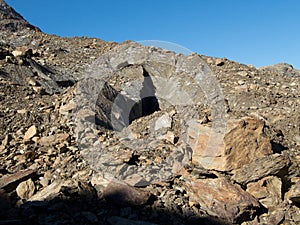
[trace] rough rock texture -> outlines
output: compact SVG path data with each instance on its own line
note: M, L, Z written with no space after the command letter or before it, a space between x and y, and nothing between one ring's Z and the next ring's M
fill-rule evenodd
M280 204L281 204L282 200L282 183L279 177L268 176L270 177L265 177L257 182L250 183L247 185L247 189L246 191L250 193L252 195L259 200L259 201L264 207L269 209L274 208Z
M120 44L85 37L63 38L43 33L23 20L21 16L0 0L0 186L0 224L172 224L176 225L205 224L299 224L300 133L299 129L300 119L300 92L299 71L286 64L277 65L266 68L257 68L228 60L194 54L188 57L155 47L144 47L132 42ZM203 151L198 144L197 152L186 135L193 131L194 136L200 133L207 135L212 134L210 145L227 144L220 150L226 163L214 166L201 164L195 160ZM84 108L77 107L90 102L88 98L77 99L80 94L86 97L94 90L81 88L82 84L100 91L94 96L95 104ZM106 196L113 190L120 190L114 199ZM103 147L89 154L92 144ZM82 122L84 130L79 130L78 121ZM123 60L133 53L139 53L127 60ZM85 80L95 72L96 76ZM117 204L120 198L124 204ZM225 136L217 136L225 131ZM24 181L31 184L23 186Z
M213 140L217 137L218 139L218 134L214 132L212 128L198 123L194 123L190 124L188 133L189 139L188 143L189 143L193 150L192 159L193 163L202 165L207 169L213 169L223 171L229 171L233 169L237 169L242 166L250 163L256 159L273 153L270 141L266 136L264 132L265 124L261 119L254 117L244 117L238 120L233 120L227 121L227 130L223 138L221 145L216 145Z
M33 26L26 21L25 21L23 17L19 14L12 8L3 1L5 0L0 0L0 31L6 31L8 30L12 32L21 31L19 30L26 29L35 30L39 31L39 29L37 27Z
M224 220L230 223L238 223L245 220L253 219L256 211L259 207L258 201L251 195L243 190L240 186L232 184L227 180L223 178L217 179L210 179L191 181L186 183L187 189L189 195L191 200L198 203L202 207L211 215L219 217Z
M299 204L300 202L300 177L296 177L299 178L296 180L298 180L287 193L287 194L286 198L296 204Z
M30 179L28 180L23 182L19 184L17 188L16 189L17 194L21 199L25 199L25 200L29 199L33 195L35 191L35 187L34 182Z
M266 176L272 175L283 176L287 174L287 168L288 168L290 164L290 160L286 157L278 154L273 155L258 159L249 164L245 165L239 169L235 170L232 179L241 184L246 184L252 181L256 181Z

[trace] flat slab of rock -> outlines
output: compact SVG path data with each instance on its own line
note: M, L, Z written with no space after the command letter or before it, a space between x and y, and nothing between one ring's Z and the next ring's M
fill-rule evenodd
M58 194L63 184L64 183L60 182L54 181L54 182L40 191L38 192L27 200L30 201L43 201L51 197L53 197Z
M20 171L14 174L6 176L0 178L0 189L3 189L9 192L13 190L22 182L26 180L35 176L36 172L35 170L28 169L26 170Z
M232 183L224 178L218 178L216 179L207 179L191 181L186 182L187 191L192 201L199 203L200 207L204 209L209 215L215 216L230 223L239 223L245 220L253 219L256 212L259 208L259 203L252 195L245 191L239 186Z
M239 169L237 169L232 177L232 179L239 183L244 185L250 182L259 180L260 179L267 176L272 175L276 175L283 176L290 164L290 161L288 157L278 154L274 154L272 155L258 159L247 165L245 165Z
M189 124L188 135L188 142L193 150L193 154L192 159L193 163L200 165L207 169L212 169L222 171L228 171L239 168L242 166L250 163L256 159L269 155L273 153L270 141L264 134L264 128L265 126L264 121L256 117L243 117L242 119L236 120L229 120L227 123L227 129L224 137L215 131L212 127L206 126L196 122L195 121ZM221 139L220 142L216 140Z

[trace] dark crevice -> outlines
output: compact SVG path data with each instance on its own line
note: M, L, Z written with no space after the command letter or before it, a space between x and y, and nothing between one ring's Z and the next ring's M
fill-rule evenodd
M276 143L273 141L271 141L271 146L274 153L279 153L279 155L282 151L288 149L282 145L278 143Z
M112 86L106 83L99 94L96 105L96 109L95 124L104 127L108 129L114 129L120 131L124 128L128 126L135 120L142 117L150 115L155 112L160 110L158 99L156 97L156 89L150 76L148 72L143 68L143 79L142 86L139 92L139 97L140 101L136 102L124 95L123 95ZM113 109L113 105L118 108L119 118L114 118L114 113L112 113Z
M151 78L148 72L143 68L143 75L144 77L142 90L141 88L140 92L140 96L141 100L133 106L130 112L129 117L129 124L130 124L135 120L139 118L153 114L155 112L160 110L158 99L156 97L156 87L155 87Z

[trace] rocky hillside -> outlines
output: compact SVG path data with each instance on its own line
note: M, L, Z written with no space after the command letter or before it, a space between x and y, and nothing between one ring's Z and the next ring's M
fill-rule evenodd
M27 22L2 0L0 0L0 200L0 224L109 224L114 225L187 224L241 224L245 225L268 224L300 224L300 73L289 64L279 64L261 68L257 68L228 60L195 54L188 56L153 47L145 47L130 41L120 44L104 41L94 38L64 38L46 34Z

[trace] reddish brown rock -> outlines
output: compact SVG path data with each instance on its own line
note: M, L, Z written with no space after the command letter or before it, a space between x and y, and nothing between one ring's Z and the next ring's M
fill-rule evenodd
M227 130L224 137L214 131L211 127L202 125L199 123L194 122L190 124L188 132L189 143L193 150L193 154L192 159L193 163L201 165L207 169L213 169L223 171L228 171L239 168L244 165L250 163L256 159L268 155L272 154L272 150L270 140L265 136L264 131L265 126L264 121L256 117L244 117L239 120L231 120L227 122ZM217 139L221 139L220 143L218 143Z
M223 178L216 179L212 179L198 180L186 182L187 191L190 196L191 201L199 203L200 207L202 208L211 215L218 217L228 222L233 223L237 223L245 221L243 220L253 219L256 212L260 208L258 201L251 195L247 192L243 190L240 186L232 184L231 182Z

